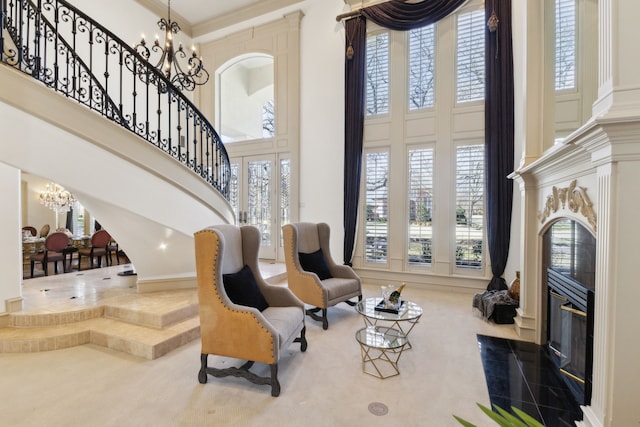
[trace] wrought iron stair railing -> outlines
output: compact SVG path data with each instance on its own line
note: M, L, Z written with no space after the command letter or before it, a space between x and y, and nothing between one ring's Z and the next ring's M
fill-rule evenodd
M228 154L217 133L209 121L181 91L174 87L164 75L152 66L133 49L110 31L64 0L0 0L0 61L29 75L62 94L86 106L143 138L191 169L217 189L225 198L229 198L230 168Z

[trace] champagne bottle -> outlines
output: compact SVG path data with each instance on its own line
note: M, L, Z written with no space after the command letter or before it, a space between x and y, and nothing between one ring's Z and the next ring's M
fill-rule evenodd
M402 283L400 287L392 292L389 297L389 301L393 303L397 303L400 299L401 293L405 286L405 283Z

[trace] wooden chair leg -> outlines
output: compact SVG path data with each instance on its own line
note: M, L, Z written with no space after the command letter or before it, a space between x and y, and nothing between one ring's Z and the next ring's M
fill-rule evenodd
M314 308L308 309L306 310L306 314L316 321L321 321L323 326L323 329L326 330L328 329L328 325L327 308L323 308L315 307ZM320 316L316 314L318 311L322 311L322 316Z
M208 354L205 354L201 353L201 367L199 371L198 376L199 383L203 384L207 383L207 362Z
M280 384L277 378L278 368L277 363L275 363L270 365L271 371L271 388L272 386L271 394L274 398L275 397L279 396L280 392Z
M301 345L301 352L305 352L307 349L308 344L306 338L306 326L304 326L301 331L300 337L296 338L293 342L299 342Z

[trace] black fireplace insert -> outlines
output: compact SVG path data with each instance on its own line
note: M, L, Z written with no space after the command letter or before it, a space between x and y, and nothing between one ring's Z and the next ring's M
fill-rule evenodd
M590 403L591 395L593 348L593 320L594 292L578 282L551 269L547 269L548 298L548 347L551 357L563 378L580 404L586 405Z
M554 362L562 379L571 390L578 403L588 405L591 399L592 381L595 279L595 258L596 244L594 235L578 222L565 218L555 222L544 235L543 264L546 279L547 347L551 358Z

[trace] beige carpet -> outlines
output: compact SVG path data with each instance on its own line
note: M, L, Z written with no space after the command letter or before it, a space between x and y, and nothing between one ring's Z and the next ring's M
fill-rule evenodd
M92 345L56 351L26 354L0 354L0 377L1 424L8 426L370 426L459 426L451 414L462 416L480 426L495 426L476 406L476 401L488 406L489 400L476 341L476 333L517 339L512 326L491 324L483 321L471 308L472 293L446 293L408 288L402 295L424 307L424 316L410 334L413 349L404 352L399 362L400 376L382 380L362 373L360 349L354 338L355 331L363 326L363 321L352 307L342 304L329 309L330 328L324 332L319 323L307 318L308 351L302 354L295 343L279 364L279 377L282 389L279 398L270 397L270 386L258 386L239 378L210 378L207 384L199 384L197 377L199 366L199 341L195 341L156 360L145 360ZM369 405L378 402L389 408L387 415L377 415L369 411ZM218 366L240 365L234 360L209 357ZM364 297L379 295L379 286L364 286ZM268 366L256 365L264 374L268 374Z

